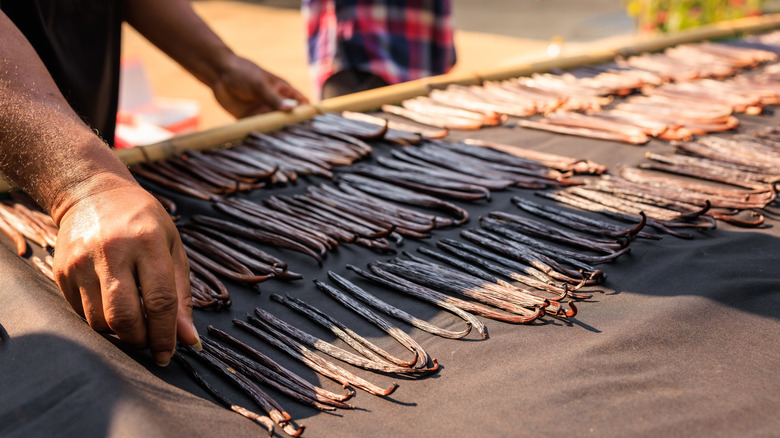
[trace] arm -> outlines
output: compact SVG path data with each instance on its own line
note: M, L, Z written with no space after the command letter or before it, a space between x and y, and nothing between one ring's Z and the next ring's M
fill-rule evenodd
M200 345L192 319L191 298L188 277L188 263L175 227L166 213L153 197L139 186L120 160L72 111L31 46L9 19L0 11L0 160L0 169L50 213L59 228L54 265L55 278L69 303L96 331L112 330L121 339L137 347L149 346L158 364L168 364L177 338L188 345Z
M288 99L307 103L306 98L282 79L270 73L248 60L235 54L208 26L193 10L189 0L128 0L126 16L129 24L156 46L194 75L199 80L212 89L218 102L235 117L243 117L275 110L289 110L296 105Z

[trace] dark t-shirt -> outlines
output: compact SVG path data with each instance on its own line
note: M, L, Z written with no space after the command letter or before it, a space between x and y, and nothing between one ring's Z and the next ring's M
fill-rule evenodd
M0 0L0 8L16 25L31 43L46 66L62 93L77 113L109 144L113 144L117 110L123 4L122 0Z

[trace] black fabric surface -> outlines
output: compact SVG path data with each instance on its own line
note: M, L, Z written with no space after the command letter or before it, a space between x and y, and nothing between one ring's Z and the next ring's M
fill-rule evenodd
M359 390L352 402L359 409L328 414L305 407L271 391L299 424L306 425L305 437L429 436L433 437L476 436L776 436L780 427L780 349L777 342L780 313L780 211L776 203L769 208L766 227L742 230L719 222L718 229L697 233L693 241L666 236L660 241L636 240L630 254L602 267L609 276L591 300L581 303L578 316L568 321L546 318L544 322L518 326L483 319L491 336L483 341L473 332L464 340L443 340L400 323L443 367L437 375L416 380L355 371L380 386L401 385L392 396L382 399ZM120 350L108 339L92 332L69 308L56 289L10 251L0 250L0 324L4 328L0 351L0 436L50 435L95 436L257 436L264 432L248 421L191 394L210 400L175 363L165 369L156 368L147 352ZM316 289L311 280L333 270L387 301L437 325L459 330L462 321L429 305L376 287L343 268L349 262L363 267L367 261L390 258L350 244L328 254L322 269L310 258L283 250L275 251L306 279L288 284L274 280L260 284L260 294L247 287L230 284L233 307L222 312L196 311L196 323L202 337L211 323L256 347L314 382L336 392L339 387L233 326L231 321L260 306L296 326L343 346L340 341L269 298L272 293L289 294L315 305L402 358L409 355L396 342ZM672 151L667 143L654 141L643 147L502 127L457 136L471 136L595 160L612 169L641 162L645 151ZM457 229L438 230L429 241L406 241L402 249L413 251L447 237L456 238L462 228L477 226L477 217L494 209L522 214L509 200L516 195L547 203L527 190L514 189L495 194L493 201L464 204L473 215L469 223ZM259 412L260 408L219 377L204 371L233 401ZM743 117L742 131L777 123L777 115ZM207 204L177 198L185 215L201 212L220 217ZM302 193L310 180L289 188L251 193L251 200L278 193Z

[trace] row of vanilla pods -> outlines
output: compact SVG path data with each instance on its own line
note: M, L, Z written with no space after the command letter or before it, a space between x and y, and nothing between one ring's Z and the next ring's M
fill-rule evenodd
M383 105L383 112L415 121L420 124L443 129L476 129L505 123L509 116L518 118L516 126L567 134L637 144L645 144L653 138L690 141L692 136L735 129L740 122L732 115L737 113L760 114L766 105L777 104L780 97L780 86L775 78L776 63L756 72L757 67L776 62L780 47L771 34L763 38L726 43L703 42L683 44L669 48L660 53L648 53L619 59L607 64L579 67L571 71L551 73L537 73L530 76L499 81L488 81L480 85L451 85L443 90L433 90L429 95L404 100L398 105Z
M419 255L406 252L389 260L369 262L365 268L347 265L357 276L354 280L333 271L327 272L327 281L314 280L317 290L373 324L400 344L399 353L370 341L348 322L353 318L337 318L299 297L274 295L270 298L304 317L298 322L278 318L271 310L257 307L251 315L231 321L244 336L211 326L203 342L205 351L199 352L186 348L176 354L194 379L220 403L262 424L273 434L275 427L292 436L297 436L304 430L283 408L286 403L301 403L319 410L354 409L356 405L345 403L359 390L378 397L388 397L400 387L394 382L383 384L373 380L397 377L408 381L428 377L440 371L440 363L406 327L415 327L420 333L455 340L466 339L473 329L479 339L488 339L488 331L483 319L512 324L535 325L548 318L568 320L577 314L576 302L593 298L594 288L606 279L605 271L595 266L613 261L629 252L629 244L638 239L657 239L661 237L644 231L645 220L628 226L514 196L513 203L525 213L494 211L480 219L478 227L461 230L461 239L445 239L437 241L434 248L418 247ZM309 382L269 357L269 348L297 361L319 375L338 384L343 390L335 392ZM239 389L263 411L260 415L231 401L203 375L204 368L220 374ZM414 314L422 311L425 306L436 306L464 323L462 329L449 329L453 324L437 326ZM405 309L391 303L396 293L421 302ZM275 401L268 393L269 388L282 397ZM328 336L337 336L341 342L326 342ZM203 368L191 364L191 358L203 363Z
M761 227L766 219L762 211L777 198L776 185L780 179L780 131L774 127L766 127L747 134L736 134L728 137L705 136L689 142L677 141L672 143L676 151L666 154L646 153L647 161L635 167L621 168L618 175L603 175L585 182L583 186L566 188L541 195L577 208L613 215L636 215L640 212L646 213L650 225L684 238L692 238L692 234L681 232L680 228L707 229L715 228L716 220L743 227Z

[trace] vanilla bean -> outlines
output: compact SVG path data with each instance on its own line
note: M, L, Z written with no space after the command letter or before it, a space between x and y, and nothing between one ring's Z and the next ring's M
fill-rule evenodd
M274 423L272 419L266 416L258 414L240 406L234 404L228 399L212 385L201 376L194 368L191 363L184 358L179 352L174 352L173 356L182 366L188 373L195 382L221 404L225 407L251 420L256 422L267 430L269 434L269 438L273 436L274 427Z
M287 270L287 264L282 260L242 240L227 234L211 227L195 224L188 224L187 228L210 236L232 247L247 253L249 257L255 258L275 268L283 270Z
M419 218L418 220L424 220L426 224L428 220L433 220L437 228L447 227L457 223L451 218L426 214L394 203L394 201L384 199L379 196L375 196L358 189L348 184L342 183L338 183L338 188L344 192L364 200L370 205L374 205L378 208L385 207L398 212L403 216L412 220Z
M247 377L232 368L207 351L196 352L193 350L189 350L198 358L231 381L250 397L254 401L267 412L277 426L288 422L292 419L289 414L285 412L281 406L267 394L255 383Z
M451 272L446 272L441 269L432 269L430 265L421 265L417 263L402 261L397 261L390 263L376 263L371 266L377 266L389 272L430 288L464 296L486 305L517 315L519 323L530 323L540 316L539 308L531 310L523 306L508 301L495 292L476 286L471 282L466 281Z
M304 345L314 348L336 359L354 366L371 371L392 374L410 374L420 372L418 370L411 368L392 365L383 361L379 362L359 356L327 342L291 325L260 308L254 308L255 315L271 326Z
M491 218L497 219L510 228L530 235L544 238L556 242L561 243L580 248L594 250L608 254L611 254L622 249L626 246L627 242L623 241L597 239L563 230L532 219L505 212L497 211L492 211L487 215Z
M329 185L321 184L316 187L317 192L321 190L324 196L327 195L328 199L337 198L356 206L361 209L373 212L380 212L392 218L387 222L395 223L396 218L404 222L400 224L395 224L401 227L422 232L427 232L436 227L436 217L429 215L425 215L415 210L405 208L358 191L351 193ZM310 186L309 191L314 190L314 186Z
M402 173L394 170L390 170L377 166L365 165L350 169L351 173L381 181L433 196L438 196L467 201L474 201L482 199L491 200L490 190L483 186L461 183L430 176L422 173L404 172ZM533 188L544 188L543 184Z
M405 322L419 329L434 335L451 339L459 339L465 337L471 330L471 326L469 323L465 329L457 332L440 328L418 318L379 299L375 296L369 293L349 282L344 278L329 270L329 278L335 282L345 290L366 304L388 315Z
M284 280L295 280L303 278L302 275L291 271L279 269L234 248L193 229L183 227L179 227L180 234L190 235L199 242L203 242L212 247L217 248L221 251L247 266L250 270L264 274L273 274L274 278L278 278Z
M316 308L296 298L289 296L283 297L273 293L270 298L281 303L292 309L297 311L303 314L316 323L329 330L347 344L365 357L378 362L387 361L403 367L409 367L414 364L415 360L409 361L405 361L397 358L355 332L342 323L338 321Z
M194 246L199 244L188 236L182 234L182 240L185 251L189 259L194 261L217 275L239 282L246 283L257 283L266 281L273 278L274 274L256 275L243 265L238 264L231 267L226 267L197 251ZM222 262L228 259L221 258Z
M505 282L498 282L486 281L479 276L453 269L421 258L406 254L411 260L396 259L390 262L395 264L401 269L409 270L409 274L402 274L416 276L428 284L438 284L446 290L464 295L509 312L529 316L537 315L538 308L550 305L548 300L531 295L521 288L512 286ZM436 280L428 280L423 276L435 276Z
M217 202L212 205L215 209L224 213L233 218L243 222L255 229L259 229L269 233L272 233L310 248L315 251L322 257L327 253L329 247L318 238L309 234L302 230L295 229L287 225L272 221L263 220L245 209L235 207L223 202Z
M350 390L343 394L338 394L314 385L308 381L284 367L263 353L223 331L212 326L208 326L208 331L211 335L230 345L239 349L252 361L287 379L296 386L320 401L324 402L331 400L339 402L343 402L354 396L355 392Z
M479 245L502 254L512 259L528 264L554 279L565 281L574 284L580 283L574 276L581 274L580 273L564 266L551 258L520 245L503 242L477 230L463 230L460 234L465 238ZM603 281L605 275L599 270L595 270L589 274L588 284L597 284Z
M213 227L222 231L248 238L260 243L268 244L302 253L311 257L320 265L322 264L322 256L309 247L300 243L278 235L254 228L249 228L229 221L200 215L193 215L192 220L196 223L208 227Z
M334 411L337 407L349 409L352 406L332 401L326 403L322 403L304 392L290 381L279 375L275 375L268 369L257 365L245 357L217 343L203 337L202 341L204 348L224 363L258 383L264 384L275 389L281 393L302 404L324 411Z
M280 225L285 225L289 227L303 231L322 241L327 246L332 249L338 246L339 240L335 237L322 231L319 227L314 226L309 222L287 213L272 209L268 207L251 201L246 199L236 199L226 201L235 207L245 211L265 221L272 221Z
M614 251L602 256L592 256L558 248L528 236L522 232L518 232L515 228L505 222L493 219L489 217L482 217L480 220L480 226L486 230L509 239L510 241L522 244L530 248L537 253L547 256L554 260L567 263L581 269L591 272L593 272L597 269L585 263L592 263L596 264L612 261L618 257L630 251L628 247L623 248L618 251Z
M456 205L431 196L419 193L390 184L351 174L339 175L339 182L342 184L347 184L356 189L381 198L402 203L446 211L453 215L456 224L463 224L468 220L469 216L467 211Z
M557 294L554 298L544 297L550 300L558 301L567 295L568 289L559 287L545 283L533 278L522 276L509 269L473 255L441 244L440 247L445 249L453 254L457 254L458 258L454 258L425 247L418 248L419 252L437 260L451 265L460 269L470 274L491 282L497 283L500 279L498 275L520 282L519 277L527 281L523 284Z
M315 186L309 186L307 189L307 195L323 202L327 202L343 210L350 212L354 212L360 215L369 215L379 220L396 226L396 232L401 230L422 233L427 233L433 229L435 225L432 220L427 224L423 224L405 219L398 216L393 216L378 209L373 209L369 206L355 202L345 197L333 195L332 193Z
M373 395L384 396L390 395L399 386L394 383L388 388L384 389L342 368L335 365L319 356L301 344L286 336L274 331L262 321L250 315L249 319L254 325L236 319L232 321L237 325L302 362L307 366L322 375L340 383L345 388L351 385L361 389Z
M429 368L428 363L429 356L425 350L412 338L407 334L388 322L383 318L367 307L335 288L325 283L315 279L314 282L319 289L338 301L346 307L352 310L371 322L394 338L416 356L417 360L413 367L423 372L434 372L438 370L439 366L434 357L432 360L433 366Z
M333 221L317 215L313 214L308 210L288 203L283 199L276 196L272 196L262 201L264 205L274 210L288 215L336 239L341 242L351 243L356 240L357 234L341 226L337 221Z
M388 269L381 263L373 263L368 266L373 274L375 274L375 280L383 279L385 285L400 291L422 298L437 304L444 303L454 306L464 311L491 319L514 324L525 324L530 322L539 316L539 314L529 316L502 312L495 308L490 307L477 302L468 301L458 298L449 296L436 290L418 283L419 279L411 280L407 280L404 276L395 274ZM358 272L366 278L372 278L366 274ZM483 333L483 338L487 336Z

